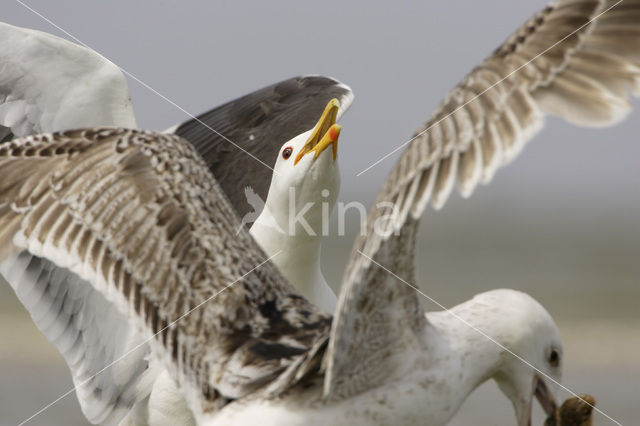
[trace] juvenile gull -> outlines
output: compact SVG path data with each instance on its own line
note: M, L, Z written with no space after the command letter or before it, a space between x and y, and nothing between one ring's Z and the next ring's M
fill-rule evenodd
M547 406L553 405L543 377L447 313L424 315L414 291L390 275L368 281L345 281L340 300L357 303L352 310L339 309L334 320L295 292L245 230L236 231L240 221L202 159L188 142L173 135L115 128L96 128L32 136L7 142L0 149L0 268L28 309L39 313L34 320L61 352L72 369L88 355L82 339L95 339L107 349L97 357L106 365L116 345L129 349L132 341L148 341L151 362L161 364L176 383L199 424L359 424L444 423L476 386L490 377L498 379L503 391L527 411L535 392ZM508 289L483 294L452 310L459 317L493 337L506 349L520 354L547 376L559 380L561 345L555 325L546 311L528 296ZM134 353L84 383L88 375L74 375L80 395L91 394L93 421L113 424L135 399L148 371ZM60 284L60 274L79 287L93 289L128 320L132 340L108 339L101 343L97 335L85 335L85 310ZM27 165L34 174L14 173ZM461 375L442 375L447 371L460 371Z
M125 79L118 67L94 51L46 33L0 23L0 142L19 136L68 128L105 125L137 127ZM208 165L228 191L240 182L252 186L266 199L264 187L271 179L271 171L208 127L228 132L245 149L273 164L283 141L312 127L326 102L334 96L342 100L342 105L333 100L330 118L332 124L347 109L353 97L349 88L333 78L312 75L293 78L271 85L215 108L174 128L187 134L191 142L208 161ZM71 338L80 334L81 338L75 342L76 359L69 363L75 384L91 376L141 342L128 320L109 304L100 293L43 259L39 261L24 256L17 259L12 270L27 269L52 275L54 288L38 287L27 295L16 287L21 283L38 277L26 273L19 278L10 273L6 274L42 332L51 340L59 339L61 333ZM160 417L169 424L188 422L191 413L184 413L185 405L162 366L146 362L148 348L144 345L110 374L103 374L77 393L83 411L90 421L98 423L113 423L133 407L127 422L137 424L153 420L156 425ZM68 315L42 317L45 312L60 306L60 298L73 304L79 323L68 324ZM261 166L253 174L243 173L242 178L228 173L228 167L254 169L250 161ZM245 201L233 193L234 207L241 212L245 207ZM147 406L147 397L152 390L151 407ZM297 252L291 252L290 259L297 260ZM122 344L112 346L114 338ZM314 271L312 262L307 267Z

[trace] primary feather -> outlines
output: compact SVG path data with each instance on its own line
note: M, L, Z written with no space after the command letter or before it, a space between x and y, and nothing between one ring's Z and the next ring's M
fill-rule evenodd
M385 181L367 218L367 231L354 245L342 284L352 290L341 293L333 326L325 388L327 394L341 391L344 369L351 369L355 372L360 359L352 354L366 337L356 337L357 324L350 318L361 304L373 296L365 289L389 279L388 274L380 265L402 275L402 279L415 284L412 265L416 239L408 237L417 233L419 221L428 203L436 209L441 209L456 186L463 197L470 196L479 183L489 183L498 168L510 162L542 127L545 114L555 115L577 125L602 126L615 124L630 111L629 93L637 94L640 83L640 19L640 0L626 0L618 4L611 0L561 0L548 6L525 23L482 63L471 71L447 96L429 120L416 132ZM414 323L419 323L416 294L408 288L403 304L412 307L409 311ZM373 329L368 339L383 338L392 344L394 337L383 330L378 335ZM348 393L352 394L358 390L351 387Z

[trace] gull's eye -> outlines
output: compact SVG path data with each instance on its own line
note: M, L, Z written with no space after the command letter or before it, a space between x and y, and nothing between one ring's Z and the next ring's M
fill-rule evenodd
M283 150L282 155L282 156L285 160L289 158L291 155L293 151L294 150L290 147L287 147Z
M554 367L558 366L560 362L560 356L557 350L553 349L550 353L548 359L550 365Z

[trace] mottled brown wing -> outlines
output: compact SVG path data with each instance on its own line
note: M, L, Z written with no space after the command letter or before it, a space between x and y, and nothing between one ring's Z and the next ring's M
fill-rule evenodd
M401 275L408 283L415 283L412 267L406 265L414 259L414 239L401 237L416 232L419 219L429 201L437 209L441 208L456 185L462 196L469 197L479 182L488 183L498 168L509 162L541 127L544 113L555 115L578 125L601 126L618 122L631 108L627 92L639 93L640 84L640 0L625 0L617 4L612 0L562 0L548 6L518 29L510 38L451 91L434 114L415 135L388 176L367 219L367 234L356 241L343 280L343 287L333 324L325 389L327 393L351 393L362 391L363 387L347 389L341 381L347 371L356 371L358 361L367 355L360 350L363 341L378 339L382 348L396 339L386 328L368 328L368 336L356 337L357 328L368 321L367 314L359 313L357 307L372 303L377 294L367 290L372 283L402 284L384 277L389 275L380 265ZM402 303L412 307L417 306L416 293L404 292ZM411 307L409 323L419 323L421 312ZM383 370L392 366L382 365L370 367Z
M115 128L98 128L32 136L0 144L0 262L24 252L48 261L86 281L147 337L156 336L150 341L151 348L180 384L193 408L208 410L274 383L269 392L280 392L316 364L306 362L326 342L330 320L297 294L272 265L247 232L238 231L239 221L204 162L187 141L172 135Z
M575 124L585 126L604 126L613 124L624 118L631 108L627 92L640 93L640 0L626 0L616 5L616 1L568 0L551 4L526 23L486 60L472 71L446 98L435 113L416 134L391 172L378 199L395 202L400 213L394 224L396 229L401 226L409 212L418 219L429 200L436 210L442 207L456 184L463 197L469 196L479 182L488 183L497 169L513 159L542 126L544 114L555 115Z

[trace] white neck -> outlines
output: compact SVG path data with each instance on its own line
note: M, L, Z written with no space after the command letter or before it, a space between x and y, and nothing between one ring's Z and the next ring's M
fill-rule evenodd
M466 399L470 393L487 380L495 377L498 372L502 359L501 355L504 351L497 345L478 332L461 321L453 318L449 312L432 312L426 314L431 326L429 332L438 336L428 336L429 341L440 340L438 347L444 349L440 357L436 350L435 360L430 360L434 365L432 370L443 372L447 375L447 394L451 403L450 412L451 417L456 413L459 407ZM478 324L478 319L483 319L472 315L466 316L464 310L458 306L451 310L472 325L490 336L494 336L490 324Z
M328 313L333 313L336 303L336 296L326 282L320 268L320 256L321 236L312 236L302 232L293 236L277 228L273 222L269 222L274 216L268 212L268 206L263 211L250 230L251 234L261 246L268 256L272 256L279 252L272 260L293 286L305 297Z

